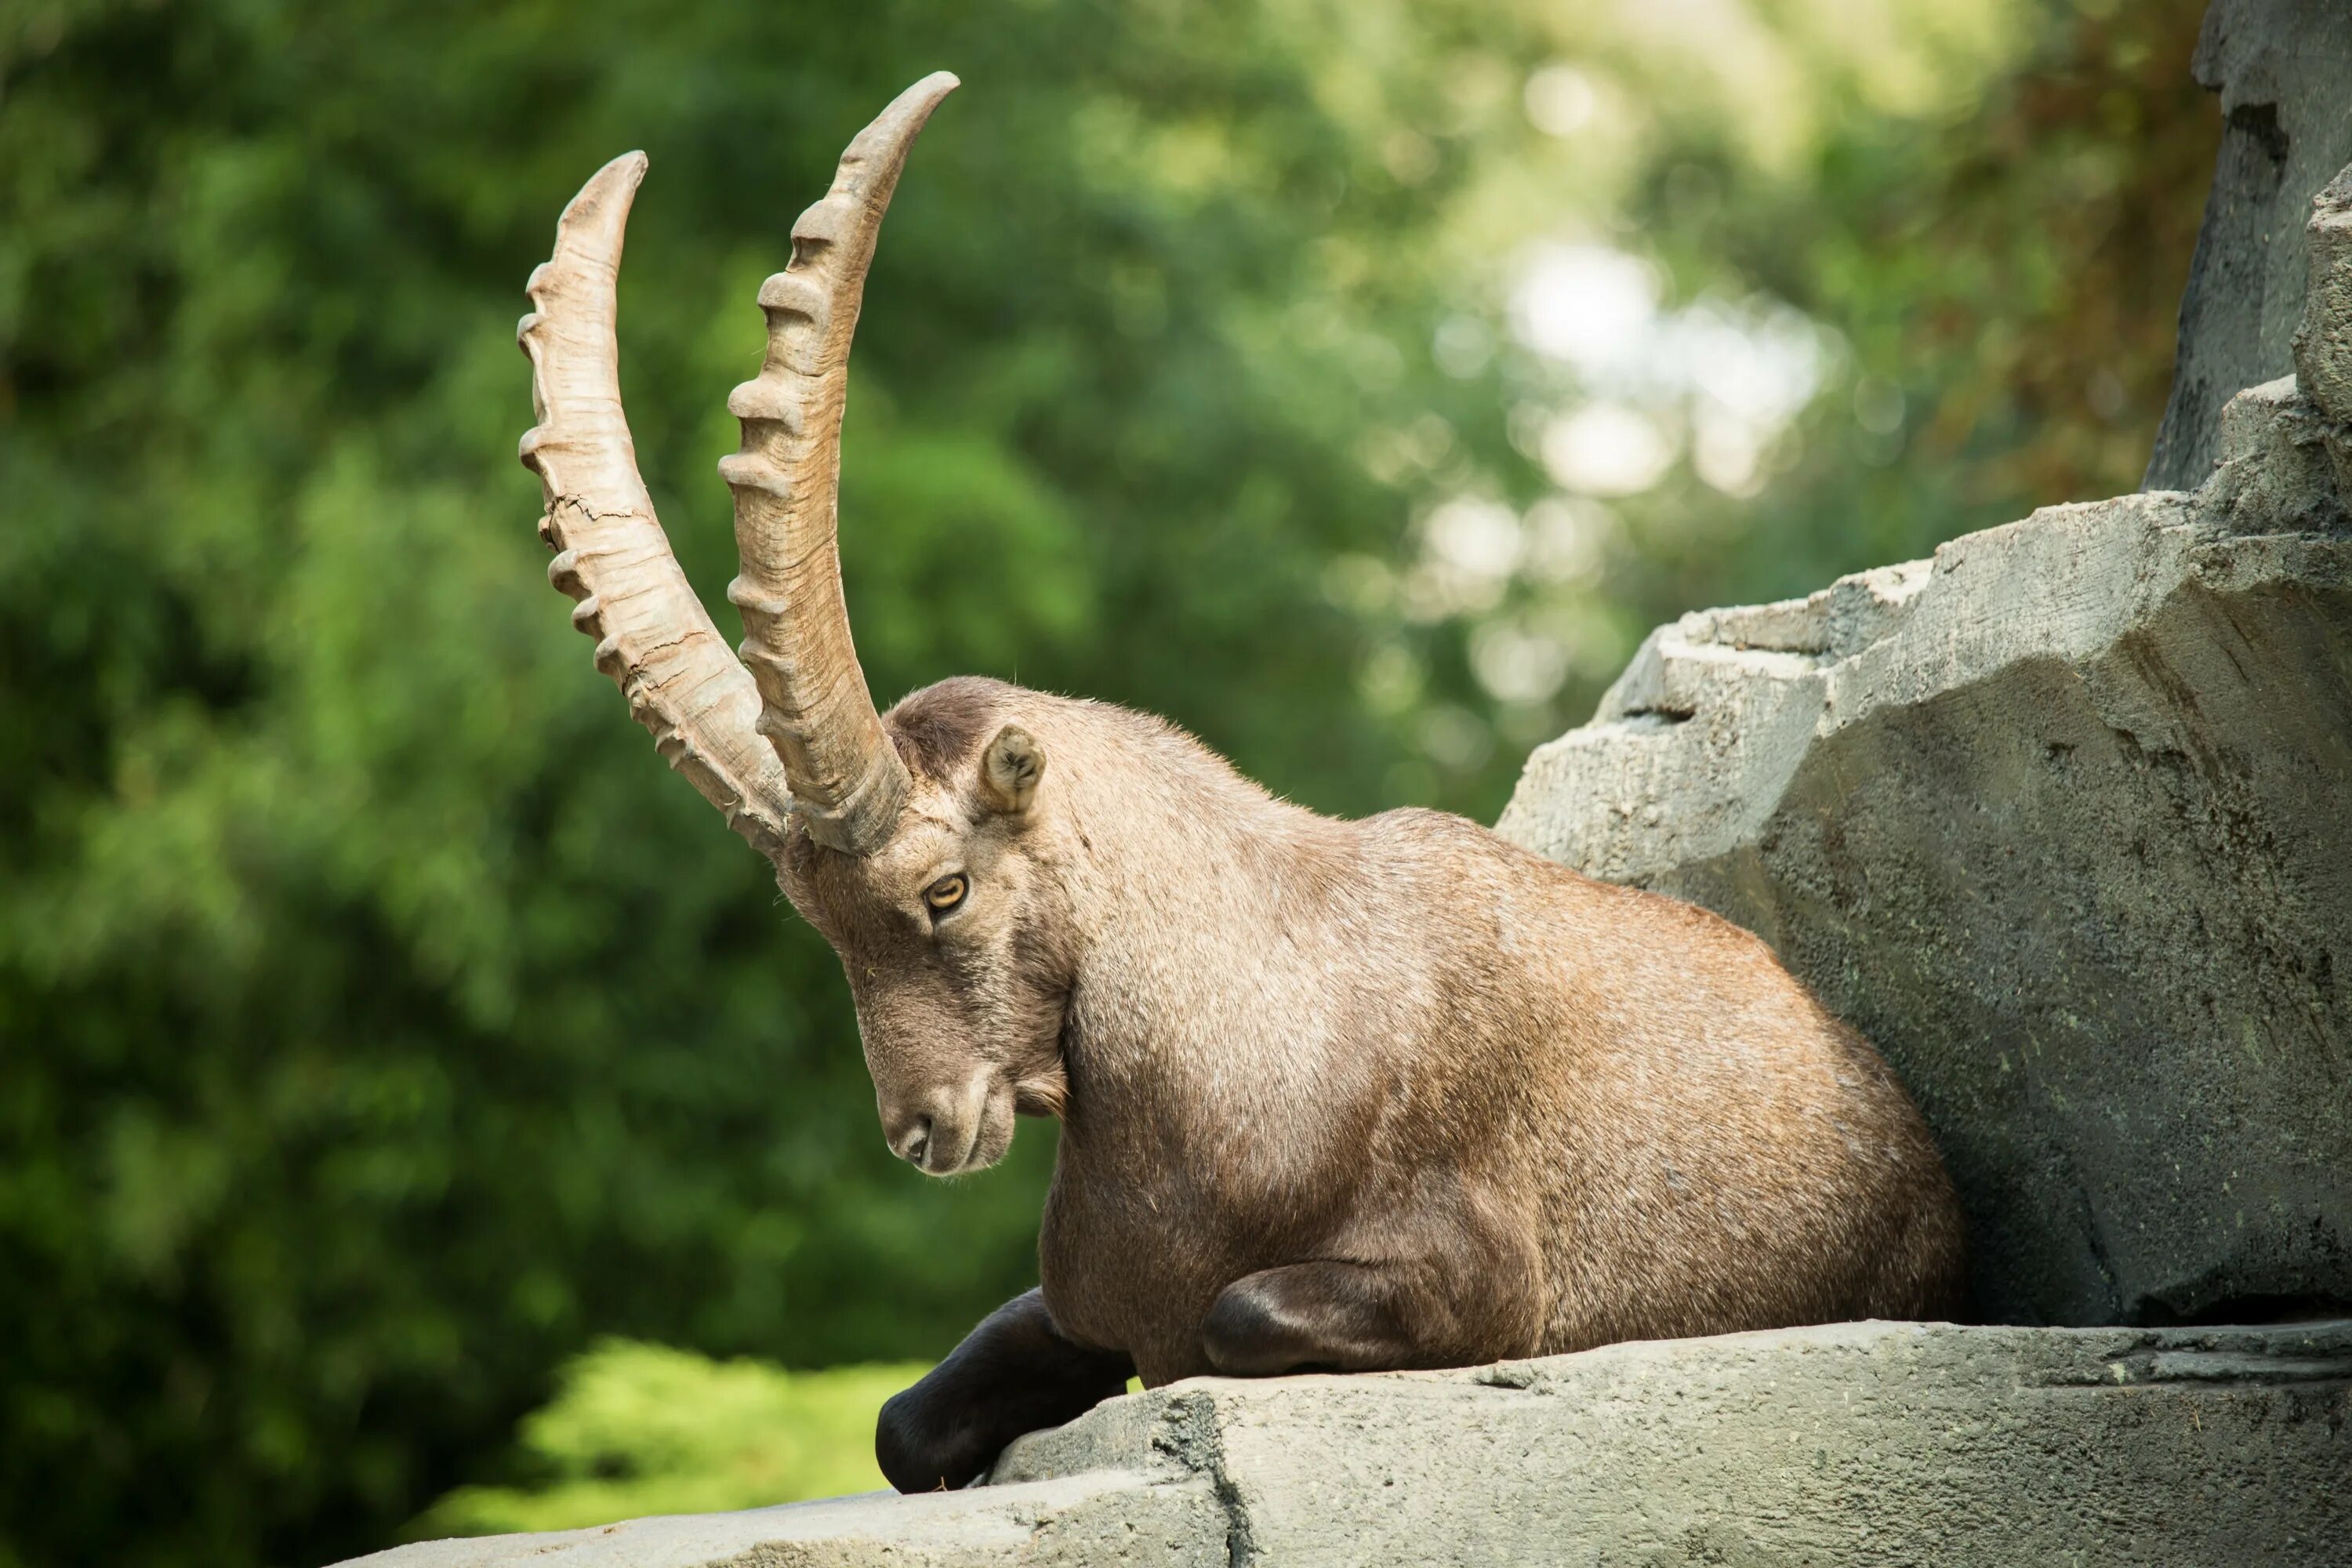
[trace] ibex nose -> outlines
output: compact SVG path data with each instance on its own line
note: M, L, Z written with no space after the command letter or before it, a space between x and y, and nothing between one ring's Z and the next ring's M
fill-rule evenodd
M897 1155L929 1174L950 1174L961 1169L971 1157L985 1121L984 1103L991 1079L984 1069L968 1085L930 1086L916 1091L884 1110L881 1121L886 1143Z

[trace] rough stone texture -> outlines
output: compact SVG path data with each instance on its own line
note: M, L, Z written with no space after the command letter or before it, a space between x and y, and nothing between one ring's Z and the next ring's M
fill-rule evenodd
M417 1545L361 1561L375 1568L695 1568L723 1563L1385 1564L1517 1563L1810 1565L2053 1562L2076 1565L2341 1565L2352 1533L2352 1321L2254 1330L2040 1330L1871 1322L1613 1348L1461 1372L1244 1382L1205 1378L1108 1402L1068 1426L1021 1440L998 1464L998 1485L924 1498L872 1497L736 1514L643 1521L605 1530Z
M1146 1475L1107 1464L1045 1481L907 1497L883 1492L746 1511L649 1518L594 1529L429 1542L352 1560L348 1568L716 1568L722 1563L777 1568L960 1568L1017 1563L1028 1568L1117 1568L1119 1564L1223 1564L1228 1517L1205 1479L1181 1474Z
M2215 0L2198 52L2199 79L2220 88L2230 129L2184 310L2180 375L2152 474L2201 478L2201 488L2050 510L1787 604L1700 613L1653 634L1586 727L1537 751L1499 826L1509 837L1591 873L1691 898L1758 931L1904 1074L1937 1133L1970 1214L1979 1312L2014 1322L2213 1321L2293 1303L2352 1304L2352 4L2345 0Z
M2306 232L2310 263L2303 314L2292 343L2296 379L2307 397L2325 418L2336 425L2352 424L2352 167L2346 168L2314 200Z
M1069 1477L1107 1462L1161 1475L1206 1475L1228 1510L1232 1562L1281 1563L1843 1563L2074 1562L2078 1563L2342 1563L2352 1529L2352 1322L2261 1331L2039 1331L1869 1322L1679 1342L1651 1342L1457 1373L1245 1382L1206 1379L1108 1405L1060 1432L1023 1439L998 1466L1008 1479Z
M2290 342L2301 315L2305 284L2301 233L2311 195L2352 158L2352 0L2215 0L2207 14L2192 67L2197 81L2220 94L2224 130L2212 185L2182 304L2176 381L2145 484L2151 489L2195 488L2208 477L2215 453L2216 415L2233 394L2291 371Z
M2352 1302L2352 556L2323 419L2287 381L2245 393L2227 412L2227 463L2199 496L2158 493L2057 509L1945 545L1933 559L1863 574L1800 602L1692 615L1652 635L1588 726L1537 751L1499 826L1507 836L1590 873L1688 897L1762 934L1837 1012L1873 1037L1911 1086L1943 1146L1970 1215L1979 1312L1997 1321L2071 1323L2203 1320L2282 1300Z

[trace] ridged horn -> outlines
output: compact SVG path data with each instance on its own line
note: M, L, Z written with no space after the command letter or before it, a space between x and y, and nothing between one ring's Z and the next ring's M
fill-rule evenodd
M551 581L576 601L572 624L596 640L594 663L614 680L669 763L725 814L731 826L775 864L783 854L790 795L782 763L759 731L761 696L698 599L675 559L639 474L618 386L615 290L626 217L648 162L641 152L614 159L589 181L561 216L552 258L534 270L527 287L535 310L520 321L517 339L531 363L536 426L522 437L518 456L541 478L546 508L540 536L554 552Z
M882 728L854 646L840 577L836 538L839 446L852 340L878 233L910 145L937 104L960 83L952 74L939 71L905 91L849 144L826 197L805 211L793 226L793 254L787 269L768 279L759 296L770 333L761 373L731 394L728 407L742 423L742 448L719 465L733 493L740 571L728 595L741 612L746 636L740 652L762 698L760 728L780 755L798 814L815 840L845 852L866 855L890 836L908 792L909 776Z

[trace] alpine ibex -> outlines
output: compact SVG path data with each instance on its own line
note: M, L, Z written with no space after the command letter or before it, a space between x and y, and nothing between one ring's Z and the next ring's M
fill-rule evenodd
M1444 1366L1571 1350L1629 1338L1698 1334L1866 1316L1937 1316L1956 1306L1962 1233L1951 1185L1916 1111L1881 1058L1785 973L1761 942L1696 907L1577 876L1459 818L1419 809L1339 822L1275 799L1183 732L1147 715L978 679L946 679L877 713L853 647L835 555L836 470L851 341L879 226L913 137L956 79L941 72L912 87L849 145L829 194L794 224L792 263L761 289L770 336L761 373L730 396L744 444L720 468L735 497L744 644L731 654L675 562L637 471L616 385L615 275L642 154L607 164L566 209L521 327L539 419L520 452L543 480L552 578L662 752L777 869L783 890L843 960L889 1147L935 1176L980 1170L1005 1152L1019 1113L1062 1119L1059 1161L1040 1230L1041 1286L989 1317L940 1368L886 1406L877 1443L885 1472L902 1489L965 1483L1019 1432L1062 1421L1140 1377Z

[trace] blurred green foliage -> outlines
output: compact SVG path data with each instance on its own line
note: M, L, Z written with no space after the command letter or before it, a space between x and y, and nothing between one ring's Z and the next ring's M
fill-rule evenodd
M519 1479L508 1486L468 1486L450 1493L419 1520L413 1531L423 1537L570 1529L648 1515L739 1509L884 1489L873 1454L873 1424L881 1403L927 1370L921 1363L866 1365L796 1373L750 1357L722 1362L660 1346L614 1339L600 1342L562 1370L554 1401L520 1424Z
M2131 488L2156 422L2216 117L2185 76L2197 5L2055 0L1536 5L1530 0L1008 0L1004 5L460 4L20 3L0 9L0 1563L312 1564L385 1542L434 1499L506 1467L538 1489L705 1375L780 1432L819 1418L753 1374L618 1350L557 1370L609 1334L805 1366L940 1354L981 1312L1027 1285L1051 1128L1027 1127L1007 1168L966 1184L923 1183L883 1150L836 967L742 847L656 762L541 579L534 483L511 459L530 409L510 326L564 199L618 150L652 153L622 287L623 369L641 461L687 569L713 604L730 567L726 501L709 465L736 443L723 396L758 359L756 290L846 138L903 84L940 65L967 78L915 153L869 286L845 449L844 555L853 617L877 696L970 669L1165 711L1280 791L1336 812L1423 801L1491 816L1528 743L1578 720L1647 625L1690 606L1800 591L2042 502ZM1554 279L1617 278L1644 331L1600 353L1580 286L1530 294L1545 244L1569 247ZM546 1520L518 1494L460 1492L447 1521ZM664 1476L731 1465L678 1447ZM1764 392L1712 373L1752 362Z

